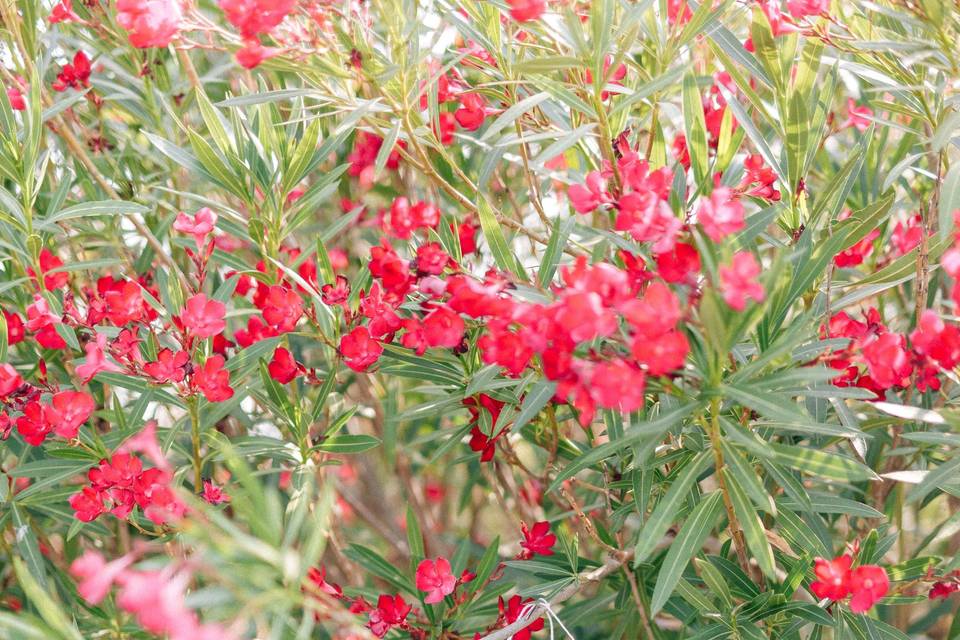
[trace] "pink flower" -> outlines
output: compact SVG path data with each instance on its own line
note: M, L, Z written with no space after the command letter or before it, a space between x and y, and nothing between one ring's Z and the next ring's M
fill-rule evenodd
M76 437L80 426L88 419L95 409L95 403L93 397L82 391L65 390L55 394L52 398L52 404L57 420L54 426L54 432L61 437L68 439Z
M839 126L840 130L851 127L855 128L860 132L865 131L870 125L871 121L870 119L873 115L873 110L865 106L857 106L856 101L852 98L848 98L847 106L848 108L848 118Z
M721 266L719 270L721 285L721 289L724 299L731 308L737 311L744 311L747 299L752 299L759 303L765 299L765 291L756 279L762 269L752 254L748 252L739 252L734 255L732 266Z
M107 563L99 552L88 550L70 564L70 573L79 580L78 587L79 594L90 604L97 605L104 599L116 580L120 577L133 562L133 556L126 555Z
M120 367L107 360L104 351L107 339L105 335L97 333L95 339L88 342L85 346L86 357L84 363L77 366L76 371L77 375L81 378L82 382L87 383L99 372L119 372L123 370Z
M787 0L786 4L789 12L794 18L801 18L807 16L815 16L827 13L829 9L829 0Z
M5 398L21 387L23 383L23 379L13 366L8 363L0 363L0 398Z
M698 213L698 220L707 235L715 242L721 242L726 236L741 230L745 227L743 206L733 195L732 189L725 187L720 187L713 190L709 197L701 197Z
M117 0L117 22L127 31L130 43L136 48L166 47L178 33L181 16L181 10L177 0Z
M185 351L174 352L170 349L164 348L158 352L156 361L146 363L143 367L143 371L152 378L154 382L162 384L167 383L182 382L186 375L186 366L189 360L189 353Z
M118 453L142 453L157 468L163 471L170 471L170 465L163 452L157 439L156 430L158 426L156 420L149 420L139 432L126 440L118 449Z
M424 601L427 605L441 602L445 596L453 592L456 585L456 579L453 575L448 560L439 556L436 560L425 559L418 566L416 572L416 585L419 590L429 592Z
M606 190L606 180L600 171L592 171L586 176L585 185L574 184L568 188L567 193L571 203L575 210L580 213L589 213L595 210L602 204L612 201L612 197Z
M221 333L225 328L225 317L226 309L225 304L217 300L210 300L202 293L193 296L187 300L184 310L180 314L179 319L186 331L197 338L209 338Z
M207 207L203 207L192 216L184 212L179 212L173 226L174 230L193 236L198 250L202 250L206 238L214 229L218 218L217 214Z
M525 22L538 19L546 9L546 0L507 0L510 7L510 14L513 19L519 22Z

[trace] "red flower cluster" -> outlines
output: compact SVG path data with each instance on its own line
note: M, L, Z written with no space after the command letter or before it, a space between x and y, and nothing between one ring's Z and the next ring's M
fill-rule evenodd
M79 520L89 522L108 512L121 519L126 519L138 505L148 519L158 524L179 520L185 512L185 506L177 497L170 485L171 477L169 473L159 468L144 469L140 459L128 453L115 453L110 460L103 460L88 472L89 484L83 487L81 491L70 498L69 502Z
M862 565L852 569L853 557L846 554L831 560L816 558L815 563L815 572L817 580L811 583L810 588L818 598L825 598L835 601L841 601L851 594L850 609L856 613L865 613L885 595L889 588L889 580L885 569L876 565Z

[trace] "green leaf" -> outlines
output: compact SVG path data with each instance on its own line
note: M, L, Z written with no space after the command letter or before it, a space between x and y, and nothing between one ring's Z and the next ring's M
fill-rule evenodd
M377 447L381 444L380 440L372 436L366 435L353 435L346 434L335 436L328 438L313 448L330 453L350 454L361 453Z
M556 270L570 234L576 222L575 218L571 216L561 221L561 216L557 216L554 221L553 230L546 249L541 257L541 262L538 274L538 282L543 287L549 287L553 280Z
M105 201L92 201L82 203L60 210L37 224L36 229L53 229L57 223L83 217L143 214L149 211L147 207L137 203L112 200Z
M24 560L28 569L41 588L46 589L47 585L46 573L43 558L40 552L36 536L25 516L24 511L14 502L10 504L16 544L21 556Z
M787 466L808 474L842 482L850 482L880 479L873 470L852 458L816 449L778 443L769 443L776 461Z
M501 226L485 197L478 193L478 213L481 226L493 257L497 265L501 270L514 273L523 280L527 279L526 270L522 268L517 259L510 249L505 237Z
M657 419L637 425L625 433L623 437L615 441L605 443L589 450L566 467L555 478L546 491L549 493L556 490L563 481L575 475L580 471L589 467L611 456L648 438L658 438L670 428L701 406L699 403L689 403L662 415Z
M704 451L693 457L679 473L667 492L659 502L648 520L640 531L636 545L634 562L635 566L643 562L661 541L664 535L674 522L681 505L686 500L695 481L708 466L712 458L708 451Z
M691 163L698 188L702 190L708 186L709 156L707 145L707 136L702 101L693 73L688 73L683 79L683 111L686 137Z
M691 558L701 549L722 510L722 495L718 490L699 502L672 543L660 568L650 605L650 615L656 615L662 609L673 592Z
M730 468L725 468L722 472L726 481L728 491L737 519L741 526L747 546L765 576L772 580L776 578L776 569L772 549L766 535L766 531L758 514L751 504L738 480L738 475Z

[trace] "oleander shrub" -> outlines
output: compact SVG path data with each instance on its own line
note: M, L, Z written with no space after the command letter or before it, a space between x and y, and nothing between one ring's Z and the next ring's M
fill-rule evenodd
M0 8L0 459L0 639L474 639L814 640L959 639L960 507L960 324L960 4L936 0L4 0Z

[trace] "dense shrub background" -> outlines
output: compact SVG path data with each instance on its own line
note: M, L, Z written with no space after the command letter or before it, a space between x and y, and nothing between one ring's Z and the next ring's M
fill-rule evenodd
M958 638L955 593L960 587L958 391L960 272L959 4L939 1L447 0L7 0L0 4L0 307L0 638L167 638L175 640L354 638L800 639Z

